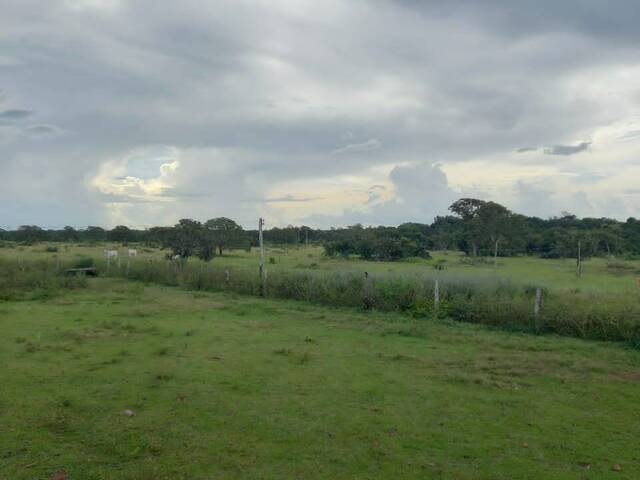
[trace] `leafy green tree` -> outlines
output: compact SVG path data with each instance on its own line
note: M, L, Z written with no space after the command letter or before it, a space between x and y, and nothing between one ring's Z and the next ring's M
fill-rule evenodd
M126 226L122 225L118 225L111 230L107 232L106 236L108 241L125 243L128 242L132 242L136 240L136 233L132 230Z
M449 210L460 217L463 221L466 239L471 246L473 257L477 256L480 232L478 228L479 227L479 223L475 221L478 215L479 209L487 203L482 200L470 198L462 198L450 205Z
M84 236L87 241L96 242L105 240L106 236L106 232L103 228L96 226L88 226L84 233Z
M512 213L506 207L494 202L486 202L477 209L471 221L473 230L478 238L482 241L488 242L493 248L494 258L497 266L497 259L499 246L499 242L504 240L509 237L510 232Z
M213 244L208 236L207 229L200 222L190 219L181 219L166 235L164 245L172 250L173 255L176 255L185 260L192 256L196 256L201 259L207 261L211 260L215 254Z
M20 242L34 242L43 241L47 239L47 233L43 229L38 226L34 225L23 225L18 228L15 235L16 240Z
M219 255L222 255L223 249L227 249L233 247L239 247L244 246L246 239L243 228L233 220L226 217L218 217L207 221L204 225L209 234L209 238L218 251Z
M74 228L70 226L65 226L60 235L60 240L68 242L77 241L80 239L80 235L78 231Z

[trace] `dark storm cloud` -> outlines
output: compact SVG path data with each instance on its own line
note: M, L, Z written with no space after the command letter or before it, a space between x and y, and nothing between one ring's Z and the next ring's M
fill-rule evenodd
M58 129L52 126L48 125L35 125L27 127L22 132L37 137L41 136L52 135L58 133Z
M582 142L576 145L555 145L549 148L544 148L544 153L547 155L560 155L564 156L573 155L579 153L588 149L592 142Z
M480 2L473 0L454 0L446 2L415 0L390 0L394 3L428 15L444 18L453 16L471 19L487 27L492 27L494 32L516 37L523 37L557 31L567 31L595 37L607 41L624 43L640 41L640 32L637 27L638 13L638 3L634 0L618 0L614 3L591 1L570 0L560 2L552 0L540 0L533 2L526 0L487 0Z
M570 138L588 138L592 131L619 118L605 96L585 94L580 87L568 88L583 72L639 64L636 2L620 1L614 7L596 2L454 1L450 2L371 0L311 2L221 0L168 2L109 0L0 1L2 95L6 97L0 117L0 166L10 187L0 190L0 205L22 200L23 209L0 212L10 223L36 222L53 217L61 222L91 223L115 221L110 215L127 215L140 222L173 222L177 217L227 215L252 219L259 208L277 208L287 203L263 200L283 197L270 191L274 185L347 176L360 177L398 165L447 164L514 152L524 145L552 145L553 162L588 148L563 144ZM108 190L129 176L144 180L154 199L127 211L110 207L126 205L127 193ZM418 198L416 188L396 170L389 181L398 198ZM394 203L376 211L385 222L403 219L403 209ZM439 200L420 196L422 214L430 216ZM175 160L166 160L157 146L176 148ZM24 127L31 113L30 106L37 106L37 125ZM38 209L51 198L60 198L59 209ZM179 165L170 173L160 174L165 161ZM438 170L426 169L429 179L438 179ZM33 182L34 172L47 176L45 181ZM322 199L326 195L313 191L307 198ZM131 153L141 149L148 155L140 159ZM530 160L533 155L521 155L514 163ZM276 192L298 191L284 186Z
M11 121L24 119L32 115L34 113L29 110L15 109L11 109L0 112L0 120L4 120Z

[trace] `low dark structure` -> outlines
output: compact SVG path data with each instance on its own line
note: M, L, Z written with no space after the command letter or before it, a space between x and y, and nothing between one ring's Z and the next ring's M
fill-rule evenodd
M87 276L96 277L98 276L98 272L96 268L90 267L88 268L75 268L67 269L65 273L67 274L65 275L74 275Z

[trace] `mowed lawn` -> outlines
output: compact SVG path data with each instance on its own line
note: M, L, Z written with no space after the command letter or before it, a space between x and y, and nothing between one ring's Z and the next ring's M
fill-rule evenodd
M471 325L411 319L406 316L321 308L298 302L281 302L218 294L197 293L121 281L92 279L89 288L49 298L0 304L0 480L49 479L64 471L68 480L115 479L445 479L640 479L640 352L620 345L501 332Z

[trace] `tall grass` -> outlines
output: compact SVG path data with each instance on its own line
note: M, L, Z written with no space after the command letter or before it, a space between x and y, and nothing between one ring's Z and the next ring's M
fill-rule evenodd
M343 306L384 311L400 311L419 318L444 318L499 327L505 329L542 334L550 333L599 340L628 341L640 346L640 294L599 294L592 291L560 291L493 276L467 275L438 272L399 275L383 274L366 277L359 273L286 270L270 272L263 292L257 269L240 268L228 269L197 261L190 261L183 264L170 261L135 259L122 259L108 265L104 259L92 262L103 275L185 288L191 290L220 291L282 299L295 299L323 305ZM84 277L66 276L65 269L90 262L80 259L76 263L40 260L21 261L0 259L0 300L47 297L63 289L84 287L88 282ZM544 288L544 304L539 314L533 314L536 287ZM440 301L437 309L434 301L434 286L437 278L440 286Z
M87 285L86 278L82 277L64 275L65 270L71 267L71 263L62 263L55 261L41 260L37 261L33 260L27 261L9 260L0 258L0 301L45 298L56 294L65 289L81 288Z
M97 264L106 275L125 277L141 281L181 287L193 290L222 291L251 295L264 295L271 298L302 300L318 304L344 306L385 311L402 311L417 317L445 318L494 326L506 329L542 334L551 333L590 339L632 342L640 346L640 294L633 295L599 294L592 292L568 291L554 291L544 287L491 276L449 274L438 272L420 275L395 275L389 274L365 277L357 273L338 272L278 271L269 274L263 293L257 269L227 269L196 261L181 264L168 261L126 260L117 267L113 262L108 270L105 263ZM542 287L544 292L544 305L539 314L533 314L536 287ZM434 285L437 278L440 286L440 300L437 310L434 304Z

